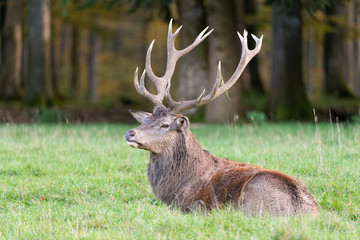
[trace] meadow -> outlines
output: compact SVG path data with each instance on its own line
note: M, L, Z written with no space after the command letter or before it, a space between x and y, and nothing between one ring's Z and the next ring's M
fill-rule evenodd
M146 177L146 172L149 155L147 151L129 148L124 139L125 132L136 126L123 124L55 125L38 124L20 125L4 124L0 126L0 239L7 239L264 239L360 239L360 124L320 124L284 123L274 124L261 124L229 125L192 125L192 131L202 146L215 155L280 171L299 178L306 182L310 192L317 199L320 209L320 216L314 220L306 216L270 218L249 217L236 210L225 207L207 214L185 214L167 207L155 198Z

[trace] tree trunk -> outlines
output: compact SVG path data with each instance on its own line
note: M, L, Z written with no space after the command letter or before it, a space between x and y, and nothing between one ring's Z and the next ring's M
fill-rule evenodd
M259 70L259 58L260 57L256 56L249 62L248 66L250 74L250 82L251 90L259 94L265 94L265 90L263 85ZM255 0L245 0L244 3L244 7L246 15L256 15L256 14L258 10L258 2ZM245 24L245 28L249 31L248 32L257 36L258 36L257 31L257 25L250 22ZM253 49L255 46L255 42L251 40L249 42L248 41L249 49Z
M60 85L60 81L63 80L59 77L61 69L60 64L61 60L60 60L63 53L61 50L59 39L61 40L61 37L58 36L61 30L61 26L60 22L54 19L51 23L51 79L53 88L54 98L57 99L63 98L62 97L61 89Z
M305 77L304 75L305 88L308 95L312 96L314 93L314 81L316 81L316 77L314 75L314 69L316 68L317 58L317 46L315 41L310 37L314 35L314 30L310 25L308 29L307 37L304 44L305 48L304 54L306 55L306 58L304 58L306 62L304 65L305 65L305 71L304 69Z
M3 32L3 37L2 41L4 45L4 61L1 66L0 79L0 98L7 100L17 98L19 97L19 91L21 80L21 67L22 45L21 13L22 7L22 0L8 0Z
M72 66L70 79L71 85L71 90L72 94L74 94L78 93L79 86L80 72L80 55L79 51L80 43L80 31L77 27L73 25L72 30L71 54L71 66Z
M207 89L211 89L217 76L217 69L218 61L222 60L222 72L225 81L231 77L237 66L239 61L241 52L240 49L241 44L236 34L236 26L237 22L235 14L235 1L227 1L209 0L207 5L208 21L210 27L216 29L209 39L209 51L208 55L209 61L209 82L211 82ZM220 96L210 103L206 105L206 120L209 122L218 122L233 121L235 113L236 115L239 109L240 89L240 84L238 81L227 93Z
M43 0L43 5L42 9L43 13L43 32L44 56L45 60L44 62L45 90L45 94L46 104L50 106L53 102L53 87L51 68L52 70L51 63L51 11L50 0Z
M270 118L274 120L285 120L311 118L312 111L306 95L303 81L302 58L302 28L301 5L300 1L293 1L292 6L287 8L274 3L272 7L273 11L272 26L272 50L273 48L272 56L271 83L267 111Z
M89 73L88 71L89 85L89 99L91 103L96 103L98 100L98 88L99 82L98 84L99 79L98 74L98 59L97 61L99 51L100 49L100 42L99 37L95 34L90 32L89 37L89 50L88 63L88 67Z
M59 46L60 56L59 55L58 74L59 79L58 83L61 82L58 86L59 91L62 97L66 97L69 91L65 88L64 87L67 80L71 79L70 75L72 66L71 67L70 55L70 51L69 50L71 41L72 29L71 24L65 21L62 24L60 32L61 38Z
M208 74L207 70L208 66L207 59L207 40L195 48L193 51L183 57L179 64L179 82L177 90L177 98L180 100L188 100L197 98L207 85L208 81ZM190 45L201 31L206 27L206 18L204 2L203 0L186 0L182 1L178 1L179 18L180 24L184 26L181 33L180 43L181 47L179 48L184 48ZM197 117L201 117L203 114L203 108L195 109L188 113L193 113L197 112Z
M4 57L5 48L3 38L3 32L5 19L6 9L6 0L0 0L0 62L1 66L4 62L5 56Z
M326 6L325 11L326 15L329 20L329 25L331 28L331 30L325 34L324 41L324 60L325 82L325 89L327 94L337 97L353 97L353 95L348 88L345 77L345 71L343 62L344 58L344 45L345 47L344 27L335 19L340 17L344 17L345 5L338 0L330 0L328 5Z
M28 34L25 34L24 33L22 42L27 44L23 44L22 49L21 69L21 89L23 90L22 94L24 99L25 104L26 102L26 85L28 81L28 75L29 77L28 70L28 47L29 49L27 42L28 44ZM22 29L29 29L28 15L28 11L27 13L23 13L22 20Z
M358 97L360 97L360 85L359 60L359 56L358 35L359 35L356 29L355 34L355 36L353 42L353 58L354 78L354 84L355 92ZM358 26L359 22L358 15L359 2L360 1L356 0L354 2L354 13L353 11L354 17L353 22L355 26Z
M236 23L235 30L242 34L245 28L245 5L244 0L235 0L234 3L235 3L235 7L234 12L235 10ZM244 93L249 93L251 89L251 79L250 72L248 67L246 67L243 72L239 79L236 81L238 81L240 85L239 89L240 91L238 94L242 95ZM254 43L253 42L251 36L248 42ZM250 32L251 35L254 32ZM238 49L241 49L240 45Z
M50 31L50 0L29 0L29 34L28 38L29 44L28 63L29 67L28 72L29 76L27 86L26 100L29 105L36 105L43 104L44 99L46 104L51 104L52 98L51 66Z

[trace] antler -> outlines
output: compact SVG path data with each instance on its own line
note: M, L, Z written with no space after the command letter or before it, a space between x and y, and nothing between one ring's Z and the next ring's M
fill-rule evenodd
M148 99L154 107L158 106L163 105L163 100L166 94L167 88L169 88L172 75L173 75L176 63L178 59L193 49L205 39L209 36L213 29L206 33L208 26L202 31L191 45L181 50L177 50L174 45L176 37L183 26L180 26L173 34L172 29L172 18L169 24L168 32L167 45L167 62L165 74L161 77L156 76L153 71L151 65L151 54L155 39L153 40L148 49L146 56L146 68L143 72L140 79L140 86L138 80L138 68L136 68L134 80L135 87L138 93ZM145 71L149 77L155 85L157 90L157 96L147 91L144 84Z
M249 50L247 44L247 32L245 29L242 37L238 31L237 33L240 39L242 46L242 51L241 58L237 67L234 73L231 77L225 84L220 87L223 78L221 72L221 61L219 61L216 81L211 91L208 95L204 96L205 92L205 88L204 90L197 99L178 102L176 102L171 98L170 93L170 80L166 89L166 95L167 101L172 110L173 113L179 113L182 111L197 107L202 106L210 102L233 86L239 78L248 63L261 49L263 35L259 38L258 38L252 34L252 36L256 42L256 46L253 50Z

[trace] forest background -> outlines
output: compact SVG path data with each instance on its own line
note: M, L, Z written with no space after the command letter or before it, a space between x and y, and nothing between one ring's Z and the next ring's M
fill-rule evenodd
M172 83L172 94L177 100L194 99L205 89L209 90L216 78L217 62L221 59L224 81L229 78L237 66L241 52L241 45L236 35L237 30L242 33L244 29L257 36L264 35L262 50L249 64L236 85L225 95L204 107L188 113L193 120L212 122L233 122L242 119L253 121L274 120L312 120L314 115L322 120L350 121L359 118L360 91L359 54L359 0L293 0L289 1L275 0L206 0L132 0L108 0L104 1L90 0L0 0L0 122L69 121L79 122L94 121L129 121L128 109L151 110L151 105L137 93L133 84L133 78L136 67L143 71L146 52L151 40L156 39L152 56L153 70L161 76L166 68L166 42L168 22L173 17L175 27L183 26L176 43L179 49L187 47L206 26L215 29L208 39L179 61ZM147 89L155 91L153 84L146 78ZM248 37L250 49L254 46L254 40Z

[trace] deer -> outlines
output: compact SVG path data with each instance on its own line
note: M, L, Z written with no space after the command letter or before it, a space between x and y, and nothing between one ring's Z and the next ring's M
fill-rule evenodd
M200 33L191 45L181 50L175 49L175 40L182 26L173 33L171 20L168 28L166 69L163 76L159 77L153 72L151 62L151 54L155 39L150 45L146 53L145 68L140 78L140 84L138 77L138 68L135 69L134 84L137 92L148 100L153 105L153 113L129 110L131 114L141 125L126 132L125 136L127 144L131 147L150 151L150 159L147 170L147 176L154 195L168 206L186 212L200 211L207 212L227 206L238 209L249 215L258 216L268 215L273 216L281 216L307 214L313 216L318 216L318 206L314 198L309 192L305 183L298 179L280 172L215 156L202 148L190 130L190 121L181 112L202 106L210 102L228 90L239 78L249 61L260 51L263 37L252 36L256 43L255 49L249 50L247 44L248 31L244 30L243 35L237 33L242 46L242 50L240 60L234 74L222 85L221 61L219 61L216 80L210 92L205 96L206 89L194 100L175 101L170 94L171 79L178 59L193 49L211 34L213 30L208 31L208 26ZM157 94L150 93L144 86L145 72L152 81L156 88ZM167 105L163 104L165 98Z

